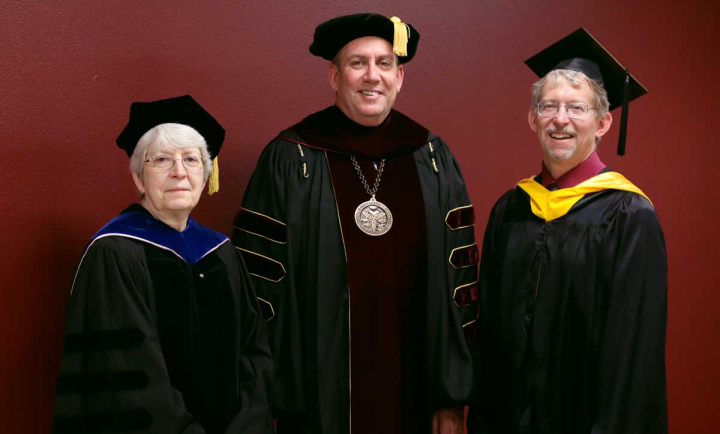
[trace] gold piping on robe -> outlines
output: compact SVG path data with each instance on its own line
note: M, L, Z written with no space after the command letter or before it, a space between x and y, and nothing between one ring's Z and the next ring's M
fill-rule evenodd
M266 215L250 210L246 208L240 207L239 211L234 220L233 228L252 235L260 237L279 244L287 244L287 236L284 232L287 225ZM264 221L264 224L254 221L252 216L248 218L244 217L245 213L260 217L260 221ZM277 225L284 227L281 230ZM282 231L283 233L277 232Z
M462 307L469 306L474 300L471 299L471 301L465 304L459 304L456 299L458 291L464 288L473 286L478 284L478 280L475 281L467 284L461 285L456 288L455 289L453 295L453 300L455 303L457 307Z
M351 290L348 283L347 287L348 299L348 367L349 371L348 380L348 392L349 394L348 399L350 404L349 419L349 427L352 428L352 340L351 309ZM347 255L344 237L340 215L336 197L337 197L335 189L329 162L327 155L327 151L323 151L329 175L330 175L331 186L333 191L333 199L335 202L338 221L345 258L347 264Z
M246 229L237 226L233 226L233 228L247 233L256 236L263 238L275 243L280 244L287 244L287 241L281 242L283 241L278 241L264 235L250 231Z
M473 227L474 225L474 211L473 214L473 223L469 225L461 226L454 228L452 227L448 221L450 214L456 211L464 209L473 208L473 205L466 205L468 206L463 206L452 209L446 214L445 222L448 227L453 231L466 228Z
M269 307L271 314L271 316L265 319L267 323L275 317L275 312L271 302L259 297L256 297L259 302L263 303Z
M309 176L307 169L307 163L301 159L302 163L303 173L303 178L307 179ZM304 153L300 144L298 142L297 144L297 148L299 152L301 158L304 158Z
M436 172L434 173L439 173L439 170L434 157L434 148L431 142L428 142L430 156L432 164L433 170Z
M341 235L343 245L343 249L346 263L347 263L347 255L342 227L342 223L340 217L339 208L338 208L335 189L329 162L327 157L327 153L328 152L324 151L325 158L328 169L328 173L330 174L331 185L333 190L333 200L335 201L337 217L338 217L338 223Z
M477 243L472 243L474 244L459 247L452 249L448 259L450 264L456 269L460 269L469 267L474 265L479 262L479 257L473 262L471 262L465 265L456 266L453 262L453 256L456 251L463 250L469 250L474 247L475 254L477 252Z
M286 223L284 223L278 220L261 213L254 211L251 210L246 208L240 207L242 209L249 212L263 217L278 223L284 226L286 226Z
M477 326L477 317L462 326L465 337L466 343L471 344L477 340L477 333L478 335Z
M283 280L287 273L282 263L278 261L268 257L236 246L237 249L248 254L256 256L272 262L277 264L281 267L282 275L279 279L275 280L266 276L255 273L248 271L249 274L272 282L277 283ZM248 262L246 259L246 264Z

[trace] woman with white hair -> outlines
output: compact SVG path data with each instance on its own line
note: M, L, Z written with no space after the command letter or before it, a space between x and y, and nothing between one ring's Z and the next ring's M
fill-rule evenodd
M141 200L113 219L91 239L75 270L68 302L64 345L57 391L53 433L109 432L176 433L272 433L268 402L269 379L272 369L264 319L242 258L226 236L202 226L189 217L213 171L217 175L217 158L226 131L189 95L153 102L132 104L129 122L116 143L130 155L132 176ZM216 178L210 180L211 191L217 189Z

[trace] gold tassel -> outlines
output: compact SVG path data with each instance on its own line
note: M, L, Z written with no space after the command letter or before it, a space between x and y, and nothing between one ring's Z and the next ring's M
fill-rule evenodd
M402 22L400 18L394 16L389 19L394 23L394 32L393 51L396 55L401 56L408 56L407 49L408 40L410 36L410 29L408 25Z
M213 195L215 193L219 191L219 174L218 157L213 158L213 167L212 171L210 175L208 190L209 195Z

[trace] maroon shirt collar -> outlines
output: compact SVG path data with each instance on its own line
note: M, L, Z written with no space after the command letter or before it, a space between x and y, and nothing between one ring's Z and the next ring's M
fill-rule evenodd
M559 188L568 188L573 187L600 173L606 167L599 158L596 151L589 158L555 180L543 162L542 166L541 179L543 186L547 188L547 186L553 183L557 184Z

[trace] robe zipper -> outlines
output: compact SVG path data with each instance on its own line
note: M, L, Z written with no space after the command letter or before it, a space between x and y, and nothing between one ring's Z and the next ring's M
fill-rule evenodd
M549 224L547 221L545 224L543 241L542 245L542 249L538 273L534 294L533 305L533 311L534 309L534 303L537 299L541 278L542 274L542 270L545 254L547 239L547 233Z

